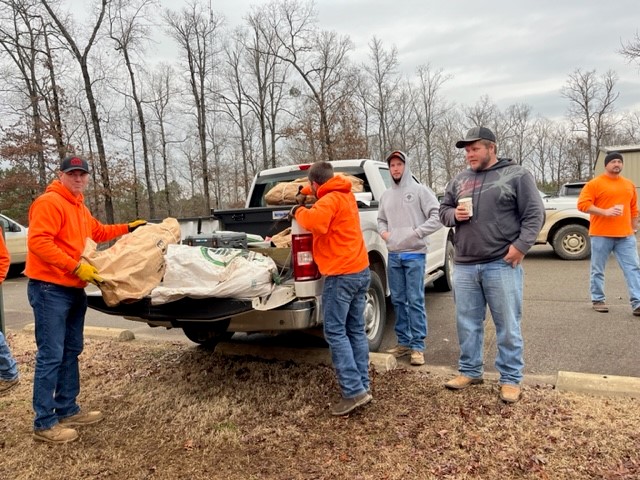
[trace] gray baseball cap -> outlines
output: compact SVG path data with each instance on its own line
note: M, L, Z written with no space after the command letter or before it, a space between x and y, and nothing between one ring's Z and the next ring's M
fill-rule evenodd
M456 143L456 148L463 148L467 145L482 139L490 141L496 143L496 138L493 132L489 129L485 127L474 127L469 130L464 138Z

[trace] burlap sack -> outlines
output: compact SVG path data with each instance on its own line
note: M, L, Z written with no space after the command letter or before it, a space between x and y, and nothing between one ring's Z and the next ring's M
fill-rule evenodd
M278 248L290 248L291 246L292 236L291 229L292 228L288 227L282 231L271 237L270 241Z
M166 265L164 257L169 244L179 243L180 239L180 227L177 220L173 218L167 218L159 224L148 224L138 228L133 232L122 237L111 247L102 251L96 251L96 243L88 238L81 260L95 266L105 283L99 285L106 305L115 306L122 302L138 300L145 296L160 283L165 271Z
M294 205L296 202L296 195L300 186L307 185L308 181L307 177L302 177L290 182L281 182L269 190L265 196L266 205ZM364 192L363 180L357 177L347 174L337 173L334 175L342 175L352 183L352 193ZM311 195L307 195L304 203L309 204L313 203L317 200L315 196Z

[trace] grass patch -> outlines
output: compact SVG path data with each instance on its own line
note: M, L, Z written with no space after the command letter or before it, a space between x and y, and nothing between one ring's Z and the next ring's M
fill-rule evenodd
M498 385L490 382L457 393L443 389L444 378L424 372L399 370L382 375L372 372L373 403L350 416L332 417L327 407L337 399L337 387L331 367L247 358L231 358L179 343L124 342L87 338L81 360L82 389L79 400L84 408L102 410L107 416L105 422L79 429L80 440L66 445L49 445L31 440L33 416L31 402L35 344L31 334L19 332L9 335L9 342L20 365L22 384L0 400L0 478L23 480L35 478L58 479L327 479L345 478L362 479L445 478L451 479L500 478L546 479L640 479L640 410L638 400L558 393L549 385L524 386L522 401L511 407L498 400Z

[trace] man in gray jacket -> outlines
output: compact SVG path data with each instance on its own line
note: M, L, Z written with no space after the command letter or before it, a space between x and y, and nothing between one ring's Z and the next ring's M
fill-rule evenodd
M458 337L460 346L459 375L445 384L448 389L459 390L483 382L483 338L486 309L488 304L495 325L498 351L495 364L500 376L501 392L500 397L504 402L513 403L519 401L524 367L521 322L523 291L523 258L535 241L545 219L544 206L532 175L524 168L505 158L497 158L496 138L492 131L483 127L476 127L469 130L465 138L456 143L456 148L464 148L469 168L456 176L448 185L440 209L440 218L443 224L455 228L455 265L453 279ZM472 203L471 209L465 203Z
M397 357L411 354L410 361L412 365L424 365L425 339L427 335L427 320L424 293L424 282L427 248L427 236L443 227L438 218L439 204L433 192L412 177L406 155L400 151L394 151L386 158L393 181L390 189L386 190L381 197L378 212L378 231L387 244L388 252L388 276L392 302L396 315L395 332L399 343L387 352Z

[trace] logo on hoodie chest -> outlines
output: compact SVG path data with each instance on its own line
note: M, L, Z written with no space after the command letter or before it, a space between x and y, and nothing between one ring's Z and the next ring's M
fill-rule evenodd
M415 201L416 195L413 193L409 192L404 195L404 203L412 203Z

